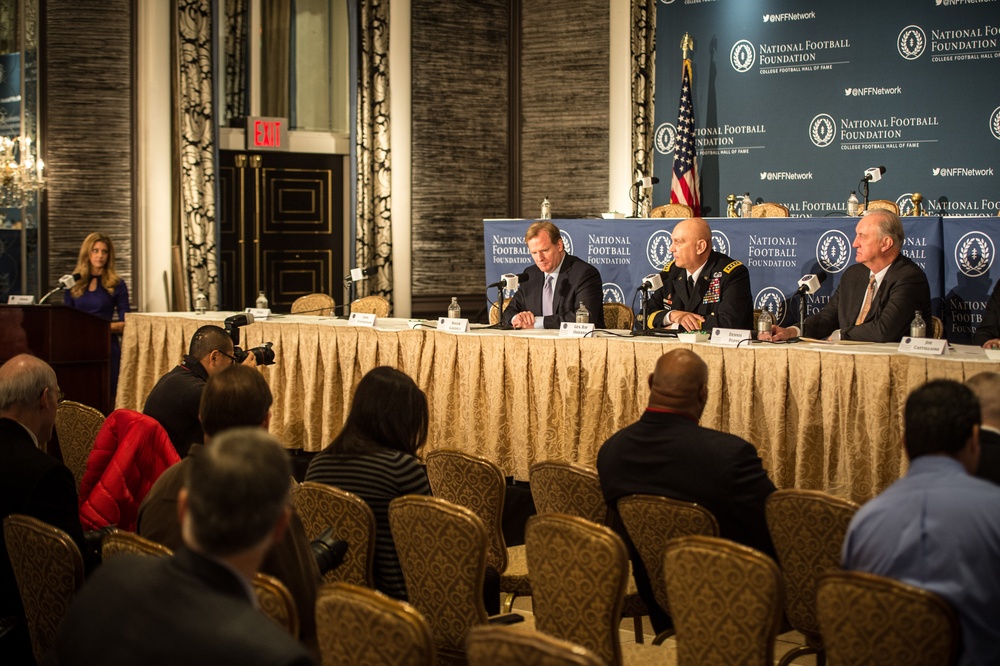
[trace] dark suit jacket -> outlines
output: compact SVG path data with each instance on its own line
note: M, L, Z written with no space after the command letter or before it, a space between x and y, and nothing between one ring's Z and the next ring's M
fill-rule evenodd
M981 450L979 464L975 476L991 481L996 484L1000 485L1000 435L992 430L980 429L980 442Z
M753 328L753 299L751 292L749 270L740 262L713 250L710 254L692 293L687 286L688 270L676 266L672 260L661 274L664 285L653 293L647 306L649 327L660 327L669 325L668 315L671 310L678 310L695 313L705 317L702 329L709 333L714 327L749 329Z
M648 494L665 496L682 501L698 503L713 513L719 524L721 536L757 549L773 557L775 552L765 520L764 508L767 497L775 490L754 447L746 441L734 435L704 428L682 415L647 410L637 422L619 431L606 441L598 453L597 466L605 499L616 515L617 500L633 494ZM645 569L615 514L611 523L622 535L631 548L636 585L641 597L662 616L662 610L656 605Z
M544 329L558 329L562 322L574 322L576 311L582 301L590 312L592 322L598 328L604 328L603 305L603 286L602 279L598 270L582 260L567 254L564 259L555 286L555 292L553 298L553 314L544 318ZM528 280L522 283L504 312L504 323L509 324L514 315L523 311L532 311L537 317L542 313L542 292L544 284L544 274L535 265L524 270L528 275Z
M198 359L186 355L183 364L176 367L161 377L154 386L147 398L143 408L143 413L157 420L165 429L178 454L182 459L186 456L191 445L203 443L204 435L199 417L199 409L202 394L208 379L208 372Z
M805 319L803 336L825 339L836 330L840 329L842 339L871 342L897 342L907 335L916 310L920 310L930 330L930 292L928 280L922 269L907 257L900 255L890 266L877 292L864 322L858 326L854 324L863 304L871 273L867 266L856 264L848 268L830 301L818 312Z
M0 518L16 513L32 516L64 531L75 541L83 554L87 553L78 512L78 499L75 480L67 467L35 446L28 431L17 422L10 419L0 419ZM2 531L0 531L0 616L23 616L24 611L14 577Z
M88 666L95 663L109 666L142 664L146 666L188 666L228 664L258 665L313 664L305 648L254 607L247 588L237 574L219 563L184 548L172 557L122 556L101 566L81 589L60 626L55 647L45 663Z
M986 310L984 311L982 320L973 337L974 343L981 346L991 339L996 339L1000 338L1000 282L998 282L987 304Z

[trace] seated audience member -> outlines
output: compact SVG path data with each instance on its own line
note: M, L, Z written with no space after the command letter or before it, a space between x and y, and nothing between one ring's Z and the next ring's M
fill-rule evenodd
M678 223L673 229L671 251L673 258L661 274L663 286L651 295L648 305L648 328L671 327L689 331L702 329L709 331L716 327L747 329L753 328L753 298L751 294L749 271L741 262L712 249L711 229L703 218L689 218Z
M760 339L779 341L800 336L874 342L896 342L907 335L916 311L920 311L925 321L930 322L930 291L927 277L920 267L901 253L905 235L900 218L890 211L878 209L866 213L858 222L853 246L856 250L856 264L848 268L829 302L818 312L805 318L803 332L795 326L784 328L774 325L771 335L763 334Z
M690 350L675 350L661 356L649 378L650 395L647 409L640 419L611 436L598 451L597 467L606 503L615 511L620 498L635 494L659 495L682 501L697 503L711 512L718 521L721 536L757 549L773 557L775 552L765 520L764 510L766 499L775 489L753 445L734 435L698 426L708 398L708 369L704 362ZM651 611L650 619L657 633L670 627L670 619L655 602L645 569L634 548L630 547L637 589ZM616 517L611 522L629 543L627 534Z
M910 464L908 474L860 508L850 523L843 547L843 568L878 574L926 589L943 597L954 609L960 619L962 650L958 664L969 666L976 664L1000 664L1000 539L1000 487L972 476L979 458L980 407L972 391L955 381L935 380L915 390L907 399L904 415L904 445Z
M976 476L1000 485L1000 372L981 372L969 378L964 384L976 395L981 407L980 448L979 464L975 472Z
M982 320L975 333L973 339L974 343L984 348L995 349L1000 348L1000 282L998 282L994 289L983 314Z
M178 520L177 507L186 472L192 461L211 448L216 437L232 428L252 426L266 430L269 422L272 395L266 381L258 371L245 366L232 366L212 375L205 386L199 411L205 434L205 444L192 444L187 458L165 471L151 489L139 509L137 533L173 549L183 546L182 527ZM314 556L299 515L292 511L285 538L268 551L261 567L262 572L275 576L287 586L296 602L300 619L300 637L311 646L315 641L314 605L318 586L321 582Z
M78 514L78 498L75 480L68 468L43 450L53 433L58 402L62 396L55 372L46 362L27 354L12 357L0 367L0 519L13 514L23 514L36 518L64 531L75 541L85 557L88 552ZM10 628L0 641L0 662L7 664L33 664L34 660L24 616L24 610L2 531L0 531L0 623Z
M535 328L559 329L562 322L574 322L581 301L590 312L590 321L598 328L604 328L603 305L603 284L599 271L584 261L566 253L558 228L549 219L533 223L526 232L525 241L536 265L526 268L528 279L522 283L504 312L504 322L518 329Z
M192 337L188 353L181 364L160 378L148 395L142 412L156 419L165 429L181 458L186 456L192 443L203 443L203 432L198 413L202 392L209 377L235 363L233 342L230 336L222 327L207 325L199 328ZM254 354L249 354L243 364L251 366L256 366Z
M67 666L198 665L236 664L255 665L313 664L306 649L258 609L250 582L267 553L282 538L291 515L290 496L291 470L287 456L277 441L258 428L238 428L223 433L199 455L186 460L183 486L178 496L178 511L184 545L172 557L122 556L101 566L78 593L59 629L51 662Z
M388 521L388 506L394 498L411 494L430 495L431 491L425 471L416 455L426 441L428 429L428 409L426 397L409 376L391 367L384 366L373 369L363 377L357 387L347 419L340 433L327 448L315 456L309 466L304 480L327 484L360 496L374 512L376 523L376 538L374 562L374 580L376 589L394 598L407 600L406 586Z

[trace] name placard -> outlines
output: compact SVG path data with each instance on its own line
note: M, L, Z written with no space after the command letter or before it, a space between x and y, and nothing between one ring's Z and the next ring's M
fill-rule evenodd
M750 329L732 329L715 327L712 332L710 343L721 346L736 347L742 342L753 338Z
M457 318L439 317L438 320L437 330L440 331L455 333L461 333L468 332L469 328L469 320L466 318Z
M583 337L593 332L596 324L590 323L562 322L560 327L559 334L560 337Z
M268 319L271 312L269 308L246 308L245 312L251 314L255 321L259 320L263 321Z
M942 339L914 338L907 336L902 339L898 348L898 352L905 352L932 355L944 355L947 351L948 341Z
M372 313L363 313L351 312L349 319L349 325L368 327L374 327L376 323L376 315Z
M13 305L29 305L34 304L35 295L28 294L26 295L9 295L8 300L8 304Z

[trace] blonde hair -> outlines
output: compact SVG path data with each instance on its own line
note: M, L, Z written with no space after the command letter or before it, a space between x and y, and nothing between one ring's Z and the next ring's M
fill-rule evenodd
M88 235L84 240L81 246L75 271L81 276L69 291L74 299L81 297L91 281L90 262L89 255L94 245L100 241L108 247L108 259L103 272L100 276L101 284L112 296L121 279L115 269L115 255L114 246L110 238L105 233L95 232Z

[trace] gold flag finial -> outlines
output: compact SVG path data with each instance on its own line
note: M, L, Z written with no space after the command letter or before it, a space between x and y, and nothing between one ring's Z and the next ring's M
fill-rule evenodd
M680 47L682 50L684 60L688 59L688 51L693 49L694 45L693 40L690 36L686 31L681 40Z

